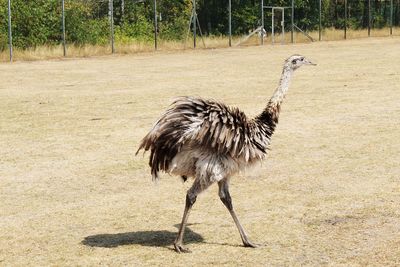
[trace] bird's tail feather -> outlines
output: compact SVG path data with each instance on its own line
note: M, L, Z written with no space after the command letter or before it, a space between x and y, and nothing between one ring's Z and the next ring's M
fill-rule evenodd
M149 164L151 168L152 180L155 181L159 180L158 171L159 171L158 164L158 160L156 159L156 155L154 147L152 147L152 137L151 139L148 133L142 140L140 143L139 147L136 152L135 155L136 156L138 155L139 151L143 149L143 154L148 151L150 150L151 156L150 154L150 159Z

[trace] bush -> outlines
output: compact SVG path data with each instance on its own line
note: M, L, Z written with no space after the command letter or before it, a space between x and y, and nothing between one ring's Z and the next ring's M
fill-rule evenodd
M58 0L37 0L33 1L13 0L12 3L12 19L13 41L14 46L22 48L34 47L38 45L49 44L53 44L59 41L61 34L59 33L60 23L58 8Z
M161 0L159 7L158 14L161 14L162 18L159 24L159 28L160 38L167 40L181 40L185 37L185 33L187 30L191 12L191 0L179 0L171 1Z
M109 22L107 17L93 18L93 11L90 5L86 5L82 3L76 2L70 2L66 7L65 15L66 19L66 33L68 42L71 42L79 45L88 44L103 44L107 43L109 36Z
M160 23L159 27L160 37L161 38L165 40L183 40L185 35L185 31L187 31L188 18L179 17L175 17L177 18L172 21L168 22Z
M0 52L4 51L8 46L8 38L7 34L4 34L6 33L0 31Z
M153 38L154 28L153 30L153 25L150 20L149 22L143 15L139 15L134 22L130 23L126 22L121 25L122 26L116 27L116 37L119 39L123 39L123 37L126 37L130 39L144 40L145 41L150 40Z
M12 0L13 42L14 46L20 48L34 47L40 45L55 45L60 43L62 38L61 21L61 0ZM66 26L67 42L80 45L87 44L107 44L110 33L108 14L108 1L90 0L66 0ZM148 41L153 39L154 31L153 26L154 12L153 1L125 1L125 6L123 11L120 0L114 0L115 27L116 39L122 42L133 40ZM180 40L184 38L187 30L192 6L192 0L158 0L158 15L162 15L162 19L159 23L159 37L166 40ZM228 22L227 1L211 0L198 0L198 7L197 11L203 32L216 35L227 34L228 28ZM253 0L232 0L232 27L233 34L242 34L261 25L259 1ZM295 24L305 30L317 29L319 24L318 11L318 1L304 0L295 0L296 10L294 20ZM344 1L322 0L322 21L323 27L344 28ZM348 1L348 27L354 29L366 28L368 24L368 6L366 1L362 0ZM372 26L379 28L386 26L389 14L387 2L374 1ZM7 35L7 0L0 0L0 51L6 49L8 40ZM396 0L394 8L394 24L398 26L400 14L400 2ZM265 27L269 32L271 11L265 10ZM290 6L291 0L275 0L272 5ZM285 23L290 24L290 14L287 9ZM280 26L276 25L278 32ZM277 21L280 15L276 17Z

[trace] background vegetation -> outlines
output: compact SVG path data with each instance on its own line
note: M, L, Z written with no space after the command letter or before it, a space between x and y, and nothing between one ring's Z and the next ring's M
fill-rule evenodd
M58 45L61 41L61 0L12 0L13 42L16 47L24 49L44 45ZM109 39L108 1L90 0L66 0L66 28L68 42L76 45L93 44L101 45L107 43ZM117 42L125 43L135 41L151 41L154 35L153 20L153 1L147 0L114 0L115 30ZM192 6L192 0L158 0L159 32L161 40L180 40L184 38L187 30ZM198 17L204 34L216 36L225 35L228 31L228 19L227 0L198 0ZM260 0L232 0L232 14L233 34L238 35L246 33L260 25ZM295 0L296 11L295 23L304 30L315 30L319 26L318 10L319 0ZM323 0L322 21L323 27L340 29L344 28L344 0ZM362 29L368 27L368 0L348 0L348 27L352 29ZM381 28L389 25L390 15L390 1L371 0L371 27L376 28ZM7 0L0 0L0 51L7 48ZM394 0L393 25L400 25L400 0ZM290 6L290 0L265 0L265 5L284 6ZM267 32L271 30L270 11L266 11L265 23ZM288 27L290 22L290 12L286 13L285 19ZM281 14L276 11L277 22L281 18Z

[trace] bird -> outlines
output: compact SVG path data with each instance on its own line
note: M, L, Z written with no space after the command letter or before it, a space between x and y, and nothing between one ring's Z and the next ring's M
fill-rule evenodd
M160 171L179 176L185 181L190 178L194 179L193 183L187 191L184 212L177 236L174 242L175 252L191 252L183 246L183 237L189 214L199 194L216 182L219 187L218 193L222 202L228 210L235 223L244 246L253 248L259 246L250 240L239 220L233 207L229 189L229 182L232 176L242 170L251 166L265 158L270 145L271 138L278 122L282 102L288 90L294 71L304 65L316 65L304 56L295 54L285 60L279 84L266 106L259 115L251 118L238 108L229 106L217 101L198 97L184 96L176 98L168 109L163 113L140 143L136 155L143 149L144 153L150 151L149 163L153 180L158 180Z

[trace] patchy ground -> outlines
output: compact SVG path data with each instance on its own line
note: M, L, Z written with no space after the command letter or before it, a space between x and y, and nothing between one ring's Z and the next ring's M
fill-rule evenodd
M232 266L355 265L400 265L400 67L399 38L372 39L306 44L179 52L7 64L0 64L0 265L9 266L44 265L177 266ZM259 249L242 248L240 237L229 214L217 196L217 187L213 186L199 197L189 219L190 225L185 238L187 245L194 253L178 255L171 248L184 207L185 192L191 183L183 184L179 178L164 175L158 185L152 183L146 156L134 156L138 143L175 96L192 95L214 98L239 107L251 116L261 111L278 83L283 59L294 53L304 54L318 63L318 67L304 67L297 71L284 104L279 125L272 141L272 150L264 164L233 178L231 188L234 205L241 220L253 241L263 245Z

